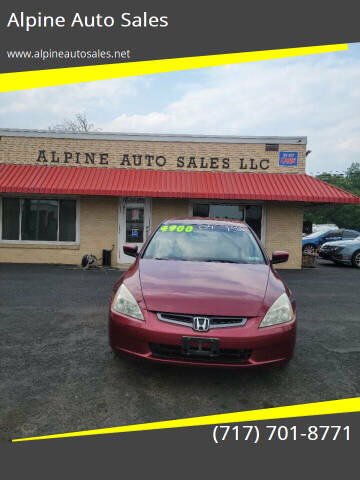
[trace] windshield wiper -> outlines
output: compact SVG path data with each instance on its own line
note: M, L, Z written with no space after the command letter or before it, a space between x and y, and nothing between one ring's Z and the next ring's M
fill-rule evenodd
M221 263L231 263L235 264L244 263L242 262L235 261L229 260L223 260L213 259L209 259L207 260L203 260L206 262L212 262L216 263L214 262Z
M204 262L223 263L242 264L246 262L241 262L229 260L224 260L210 259L206 260L198 259L200 260L195 259L191 259L179 258L159 257L152 257L152 259L159 260L163 260L182 261L195 261Z
M152 257L152 259L161 260L165 260L180 261L184 261L186 260L182 258L178 258L174 257L176 258L162 257Z

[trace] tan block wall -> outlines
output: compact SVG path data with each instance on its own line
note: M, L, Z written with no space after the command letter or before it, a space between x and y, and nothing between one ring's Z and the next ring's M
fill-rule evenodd
M117 259L116 255L117 249L117 229L118 219L117 217L118 199L114 197L97 197L82 197L80 200L80 245L63 246L61 245L41 245L31 244L25 245L0 243L0 262L21 263L45 263L74 264L79 265L84 254L91 253L101 258L103 249L111 249L113 244L115 245L112 254L112 264L116 264Z
M302 238L303 216L303 206L289 203L285 203L268 202L266 205L266 248L270 258L273 251L278 250L285 250L289 252L289 261L283 264L276 265L276 268L283 269L300 269L302 257Z
M279 151L298 151L298 166L294 167L278 166L279 152L265 152L265 144L251 143L172 142L111 140L71 139L16 137L10 137L2 136L0 142L0 163L49 165L62 166L77 166L111 168L122 168L200 171L252 172L271 173L305 173L306 145L289 145L283 144L279 145ZM240 157L249 163L251 158L258 162L264 159L269 159L269 168L265 170L259 169L251 170L249 165L247 170L239 170ZM162 167L157 166L154 159L149 166L144 155L162 156L166 157L166 164ZM210 164L210 157L218 157L219 168L200 168L201 157ZM85 152L96 154L96 164L85 163ZM46 150L47 163L37 161L40 150ZM143 164L137 166L133 164L133 155L141 155ZM56 151L56 157L60 157L60 163L51 163L51 151ZM128 155L132 165L120 165L124 154ZM186 168L190 157L195 157L197 168L192 167ZM99 164L100 158L100 153L106 153L108 164ZM74 157L64 164L64 152L71 152ZM184 157L185 166L179 168L176 161L179 156ZM229 158L230 168L223 169L222 158ZM76 152L80 153L79 163L76 163Z
M185 217L189 216L189 199L177 199L157 198L152 199L152 230L160 223L165 219L171 217Z

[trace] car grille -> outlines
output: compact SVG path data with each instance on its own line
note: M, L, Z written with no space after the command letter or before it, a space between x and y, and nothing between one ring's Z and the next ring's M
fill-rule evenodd
M332 246L323 246L321 249L322 252L330 252L336 250L336 247Z
M327 255L334 256L343 250L344 249L340 246L331 246L326 245L321 248L319 253L322 255Z
M220 349L219 354L215 357L200 357L196 355L186 355L182 354L182 349L180 345L171 345L154 343L150 343L150 347L152 354L156 357L167 359L178 359L182 361L192 361L209 363L247 363L253 351L249 349Z
M210 321L210 325L209 329L242 326L246 325L247 318L243 317L214 316L207 316ZM158 319L165 322L186 326L192 328L193 320L197 315L179 314L168 313L158 312L157 315Z

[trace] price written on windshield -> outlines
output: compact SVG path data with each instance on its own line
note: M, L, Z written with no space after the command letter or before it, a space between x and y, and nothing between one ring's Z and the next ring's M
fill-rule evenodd
M195 228L191 225L186 226L184 225L173 225L167 226L169 225L164 225L159 229L163 232L168 232L166 231L173 232L184 232L188 233L193 231L194 229Z
M223 225L214 225L200 224L195 226L197 231L213 231L241 232L247 229L241 225L237 226L229 225L231 226ZM173 225L163 225L159 228L161 232L182 232L189 233L194 231L194 225L183 225L175 224Z

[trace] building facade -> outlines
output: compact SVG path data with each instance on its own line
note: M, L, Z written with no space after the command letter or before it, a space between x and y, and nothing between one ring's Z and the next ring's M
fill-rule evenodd
M289 261L278 268L301 268L301 245L304 207L312 203L360 203L357 197L305 175L306 157L306 137L226 137L178 135L141 135L102 133L58 133L43 131L0 129L0 262L80 264L83 255L91 253L101 258L103 249L112 250L111 264L125 266L133 261L123 253L123 244L128 243L141 246L151 231L165 218L179 216L221 217L244 220L251 226L264 243L269 254L275 250L288 250L290 255Z

